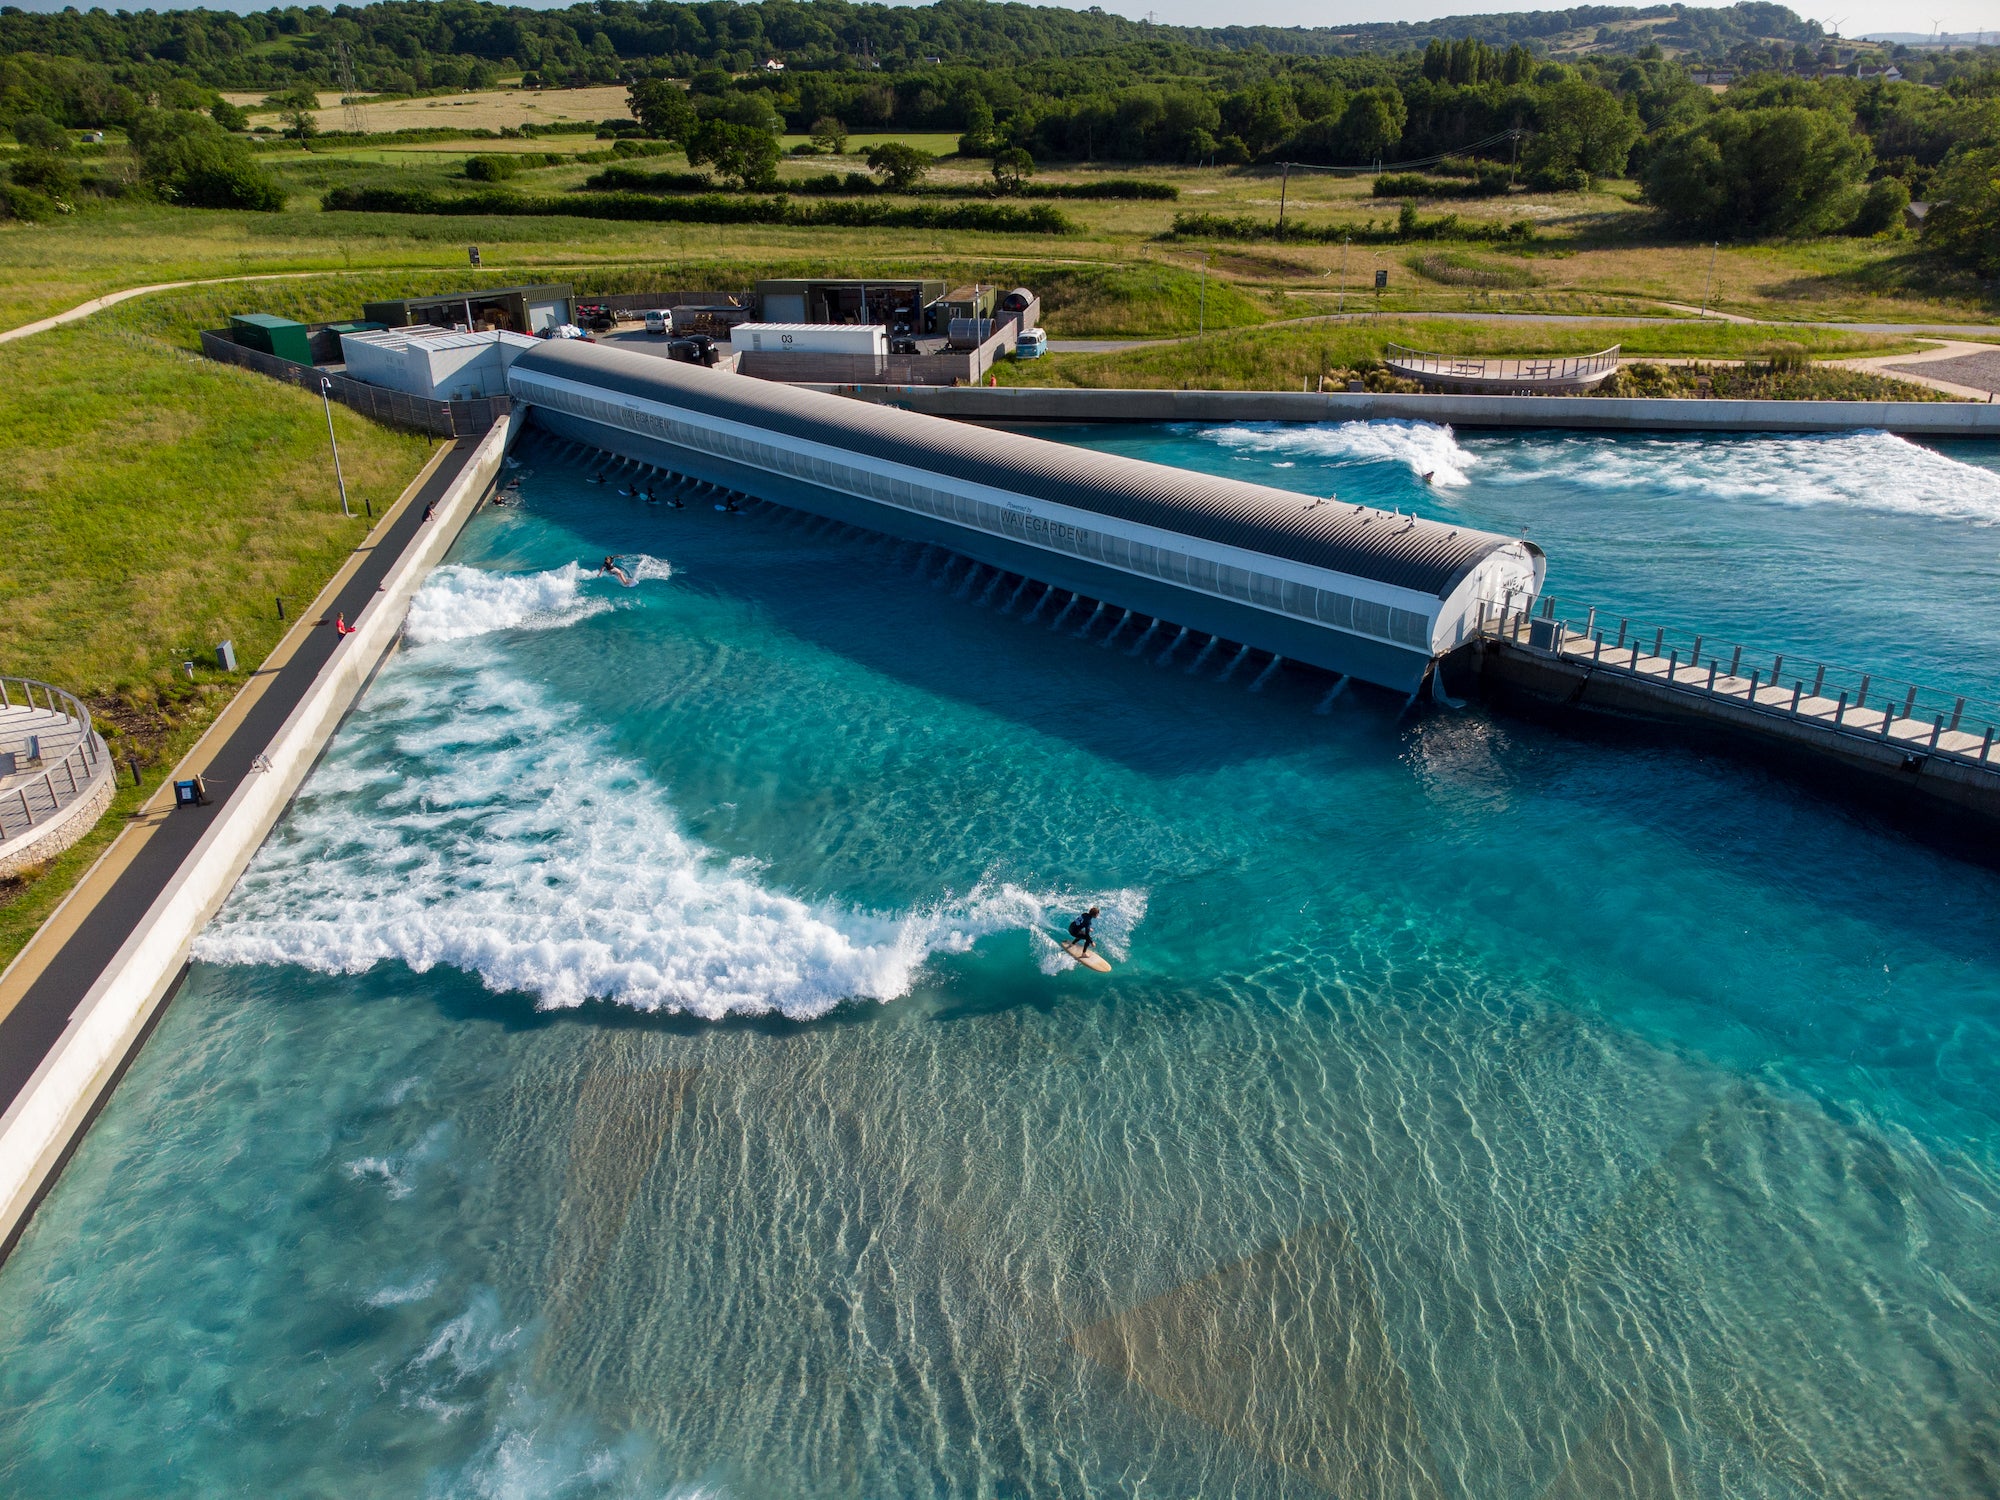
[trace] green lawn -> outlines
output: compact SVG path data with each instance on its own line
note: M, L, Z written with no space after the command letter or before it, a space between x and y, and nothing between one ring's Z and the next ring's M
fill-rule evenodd
M0 966L9 960L78 874L282 635L274 600L282 594L294 620L365 534L368 503L379 512L398 496L429 456L430 440L384 428L335 406L344 469L356 519L342 519L329 461L325 418L318 398L247 371L209 362L102 318L0 347L0 533L8 538L12 566L0 574L0 667L53 682L88 699L119 760L136 753L149 767L146 793L127 785L93 836L42 874L0 885ZM242 672L215 671L213 647L233 639ZM180 667L191 656L199 665L191 684Z

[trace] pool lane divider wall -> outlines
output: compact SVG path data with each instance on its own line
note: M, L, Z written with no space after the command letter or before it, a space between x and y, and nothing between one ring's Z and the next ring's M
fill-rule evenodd
M1611 431L1828 433L1878 429L1912 437L2000 438L2000 405L1971 402L1894 402L1668 399L1579 396L1513 396L1061 388L1055 387L931 387L852 385L812 387L869 403L975 422L1166 423L1417 421L1464 428L1543 428Z
M822 393L577 342L552 342L521 354L508 371L509 396L554 434L788 507L951 551L1054 589L1135 611L1158 625L1189 629L1407 694L1418 690L1438 658L1473 638L1480 601L1539 592L1545 565L1540 549L1523 539L907 412L868 407Z
M441 492L430 494L433 516L418 526L353 619L354 632L337 642L252 765L209 817L205 831L158 888L72 1009L62 1029L0 1116L0 1256L9 1250L148 1030L186 965L191 942L223 902L401 633L410 600L492 488L522 416L515 412L477 440L460 440L470 455L443 449L377 527L376 546L421 502L443 463L461 460ZM93 881L95 866L0 981L28 963L42 969L0 1021L0 1035L17 1047L26 1028L5 1026L33 1004L68 1004L75 996L35 993L35 984L53 977L66 955L34 952L44 935L59 945L89 940L92 914L68 911L90 885L100 905L119 896L116 886ZM254 702L226 726L220 718L173 773L183 779L213 764L211 757L255 709ZM323 614L333 614L342 590L359 572L351 562L287 637L293 652ZM170 819L202 817L206 809L174 809L120 837L152 838ZM118 842L98 863L115 870Z

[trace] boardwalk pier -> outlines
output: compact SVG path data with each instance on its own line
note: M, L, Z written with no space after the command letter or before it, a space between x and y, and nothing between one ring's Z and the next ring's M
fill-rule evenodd
M1613 617L1555 597L1516 597L1485 604L1479 619L1480 644L1470 656L1484 687L1562 708L1704 728L1782 752L1797 767L1858 774L1898 800L1913 800L1941 811L1963 810L2000 825L2000 706L1818 661L1753 653L1743 645Z

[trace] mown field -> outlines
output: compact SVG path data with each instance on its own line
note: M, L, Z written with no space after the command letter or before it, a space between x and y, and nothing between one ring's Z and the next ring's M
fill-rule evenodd
M1417 203L1424 221L1452 212L1469 225L1525 220L1536 226L1533 242L1503 245L1310 243L1169 237L1176 213L1275 220L1282 190L1287 225L1320 233L1380 233L1394 222L1402 201L1373 198L1371 179L1269 170L1100 164L1039 172L1042 184L1133 176L1174 186L1178 201L1062 201L1058 206L1079 230L1065 237L923 230L634 223L578 217L451 217L322 211L318 200L333 187L396 185L445 192L470 188L464 165L475 154L549 153L562 160L509 178L508 189L537 197L576 192L602 165L572 160L606 145L587 134L515 139L260 150L287 188L287 209L273 214L186 210L124 202L86 207L54 223L0 226L0 326L13 326L122 285L205 276L404 269L462 279L466 244L479 243L487 266L520 278L579 268L655 266L665 285L682 284L681 264L729 265L734 286L782 265L891 271L954 265L976 279L999 280L1003 268L1107 267L1207 272L1226 323L1292 317L1362 303L1381 312L1475 310L1584 315L1668 315L1703 301L1732 314L1787 320L1976 323L2000 313L2000 290L1924 269L1901 232L1868 239L1840 237L1711 247L1663 238L1631 182L1605 182L1595 191ZM1054 336L1139 337L1194 329L1179 308L1097 297L1050 309ZM847 156L785 157L780 183L827 172L863 172L869 136L852 137ZM943 158L928 181L960 189L989 181L986 161ZM648 170L688 171L678 152L642 160ZM419 100L429 117L465 114L447 101ZM948 152L950 139L910 136L911 143ZM1385 292L1372 290L1376 271L1388 273Z

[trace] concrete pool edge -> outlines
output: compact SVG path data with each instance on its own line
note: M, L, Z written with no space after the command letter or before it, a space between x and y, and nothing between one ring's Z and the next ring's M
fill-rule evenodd
M156 1017L183 970L191 941L221 904L398 638L411 598L479 507L521 422L518 415L495 424L447 477L432 463L406 491L393 520L416 527L355 616L355 633L336 643L252 765L125 934L0 1118L0 1259L12 1247ZM437 476L446 479L429 521L409 522L409 516ZM192 774L203 766L210 739L206 735L175 774Z
M814 384L810 389L933 415L971 421L1092 423L1420 421L1463 428L1490 427L1625 431L1794 432L1887 431L1910 436L2000 438L2000 404L1968 402L1875 402L1450 395L1038 387L934 387Z

